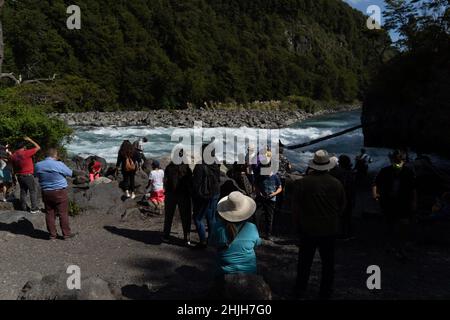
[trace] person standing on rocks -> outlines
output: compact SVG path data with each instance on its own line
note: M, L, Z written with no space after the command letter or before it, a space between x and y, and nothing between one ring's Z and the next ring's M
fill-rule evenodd
M68 188L67 177L72 177L73 173L71 169L67 167L64 163L58 160L58 152L56 148L50 148L45 155L47 155L46 159L36 164L36 175L39 181L41 188L43 201L45 206L46 216L46 223L49 234L49 239L54 241L57 237L57 233L55 221L57 216L59 216L60 226L64 240L72 238L77 234L72 233L69 224L69 202L67 188Z
M344 240L353 240L352 215L355 202L356 189L355 182L355 175L352 169L352 165L351 158L346 155L341 155L338 162L340 164L334 168L330 172L330 174L339 180L343 184L345 191L347 199L346 203L346 207L343 214L342 221L341 235Z
M27 205L26 200L28 192L30 194L31 206L30 213L35 214L39 213L38 202L38 198L36 184L34 178L34 171L33 156L42 148L35 141L28 137L25 137L23 141L19 143L17 149L13 154L11 158L15 175L16 175L20 188L20 206L23 211L27 211ZM31 143L34 147L30 149L26 149L27 143Z
M116 165L116 171L120 168L123 176L122 187L125 193L125 197L127 198L136 199L135 190L135 178L136 172L138 168L138 160L139 158L138 153L129 140L125 140L122 144L119 150Z
M0 156L0 191L3 195L3 199L0 200L0 201L7 202L8 200L9 193L12 187L13 183L12 170L10 162L9 156L5 155L4 156Z
M138 164L139 168L142 168L142 166L144 163L146 159L144 152L144 144L148 142L148 139L145 137L143 137L133 143L133 145L137 151L138 155Z
M416 179L414 172L406 165L406 154L400 150L396 150L390 155L391 165L382 169L376 177L372 190L374 199L379 202L382 211L385 217L387 225L387 234L393 251L399 259L403 260L407 258L405 250L405 244L407 240L407 234L409 230L409 224L413 217L413 213L417 210L417 202Z
M322 272L320 288L320 299L330 299L332 292L334 279L335 257L335 240L339 232L340 220L346 206L346 197L344 187L339 180L330 175L329 171L335 167L336 163L325 150L320 150L315 153L314 159L309 162L310 173L302 179L297 180L294 184L292 205L293 211L293 223L297 227L300 237L300 245L297 278L295 292L296 296L302 296L307 289L312 263L318 247L322 264Z
M258 174L256 179L256 183L255 187L256 191L256 201L258 208L256 217L258 222L258 226L263 229L263 233L262 238L266 240L272 240L273 221L276 207L277 196L281 194L283 190L281 180L277 172L272 172L268 175ZM267 155L262 158L266 158L261 162L268 162L266 163L261 163L259 168L271 168L271 162L269 156L271 155Z
M203 249L207 247L207 240L205 227L203 221L206 217L208 228L209 236L211 235L215 221L217 205L220 195L220 167L216 162L209 164L205 163L206 159L205 151L208 145L202 145L202 161L195 166L193 173L193 204L194 220L200 240L199 244L195 247L199 249ZM211 158L215 158L214 150L211 154Z
M173 219L177 205L181 218L185 245L190 247L190 233L192 216L191 201L192 175L192 170L187 163L175 164L172 160L165 169L164 178L165 202L165 213L163 237L163 241L168 242L170 241L170 236ZM180 158L183 158L184 151L180 149L179 154Z
M369 155L366 149L362 148L359 155L356 156L355 161L355 165L356 177L357 181L363 184L365 184L367 181L368 172L369 168L369 164L373 161Z

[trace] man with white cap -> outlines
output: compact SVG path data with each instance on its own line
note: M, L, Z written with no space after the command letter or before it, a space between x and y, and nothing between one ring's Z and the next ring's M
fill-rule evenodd
M327 299L331 297L334 278L334 265L335 239L339 232L340 219L344 211L346 203L345 191L341 182L328 173L336 166L336 159L332 157L324 150L320 150L315 153L314 158L309 164L310 174L295 182L293 198L293 214L294 222L300 234L300 245L297 280L295 291L297 295L302 295L307 289L311 268L316 249L319 249L322 265L322 272L320 290L320 298Z
M218 256L218 272L221 277L226 274L245 273L256 274L257 269L256 264L256 260L255 247L261 244L257 227L252 223L248 221L253 215L256 209L256 205L255 200L237 191L230 193L230 195L221 199L218 204L217 209L219 217L214 227L214 231L210 240L212 245L218 248L217 258Z

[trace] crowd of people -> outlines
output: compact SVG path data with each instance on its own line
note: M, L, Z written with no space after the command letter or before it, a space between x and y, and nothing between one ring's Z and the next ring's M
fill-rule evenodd
M186 163L176 164L173 160L163 169L158 161L153 161L149 175L145 198L165 215L161 241L168 243L172 241L171 232L174 217L177 207L181 218L184 244L191 248L191 223L195 225L199 241L193 248L200 249L215 247L217 251L217 267L218 280L231 273L257 273L257 260L255 249L264 240L273 242L273 223L277 208L277 198L283 195L285 186L279 172L271 172L272 153L269 149L256 154L248 150L244 163L234 163L226 173L236 186L225 192L221 189L221 165L217 163L207 164L205 160L197 163L193 169ZM373 161L363 148L353 164L349 156L343 155L336 157L323 150L316 151L304 175L292 182L290 196L293 225L300 238L297 279L295 290L296 296L302 296L307 288L312 264L316 249L320 253L322 268L320 298L327 299L332 296L335 264L335 245L338 238L348 240L355 239L352 224L352 213L355 203L357 179L368 179L369 164ZM3 147L0 154L1 190L5 200L15 179L20 188L20 205L22 210L35 214L39 212L37 188L34 177L38 179L45 208L47 229L51 240L57 240L56 217L59 217L63 240L77 236L70 229L68 211L67 177L73 176L73 171L58 159L58 149L51 148L45 151L46 158L34 165L33 158L41 149L38 143L27 137L12 152L8 146ZM372 185L373 198L378 201L389 228L389 238L397 255L404 258L405 228L417 208L417 190L414 172L407 164L407 157L404 152L397 150L390 155L391 164L378 173ZM143 143L147 139L141 139L133 144L128 140L123 142L117 155L116 170L122 174L122 187L125 198L136 199L135 174L141 169L145 159ZM93 158L88 164L89 180L94 181L101 177L102 164ZM433 215L449 213L449 197L447 192L433 208ZM184 151L180 148L178 155L183 159ZM209 145L202 146L202 156ZM31 207L26 206L29 195ZM263 169L269 174L262 174Z

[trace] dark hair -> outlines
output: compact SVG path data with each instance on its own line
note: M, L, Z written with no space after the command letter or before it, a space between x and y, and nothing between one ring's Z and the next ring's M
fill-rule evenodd
M232 243L238 234L238 230L236 226L236 223L230 222L224 219L223 217L219 216L225 224L225 228L228 240L227 243L228 246Z
M134 146L133 146L129 140L124 140L121 146L119 151L119 155L124 158L132 157L135 150Z
M154 160L152 163L152 165L151 165L153 169L160 169L160 163L158 161Z
M349 156L345 155L341 155L340 157L339 155L339 166L345 169L352 169L352 162Z
M145 136L142 140L144 143L148 142L148 140Z
M51 147L52 148L48 148L46 152L46 156L49 157L56 157L58 155L58 151L57 148Z
M17 143L16 144L16 150L22 149L25 148L27 144L26 141L21 141Z
M406 160L406 156L404 152L398 149L395 149L390 155L390 160L394 163L398 163Z

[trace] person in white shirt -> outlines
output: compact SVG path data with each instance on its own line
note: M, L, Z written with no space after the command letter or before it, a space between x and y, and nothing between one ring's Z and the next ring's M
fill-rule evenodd
M165 199L164 190L164 171L160 167L160 163L155 159L152 164L152 170L149 175L149 182L147 186L148 193L150 194L149 199L148 197L149 202L153 203L160 210L163 203Z

